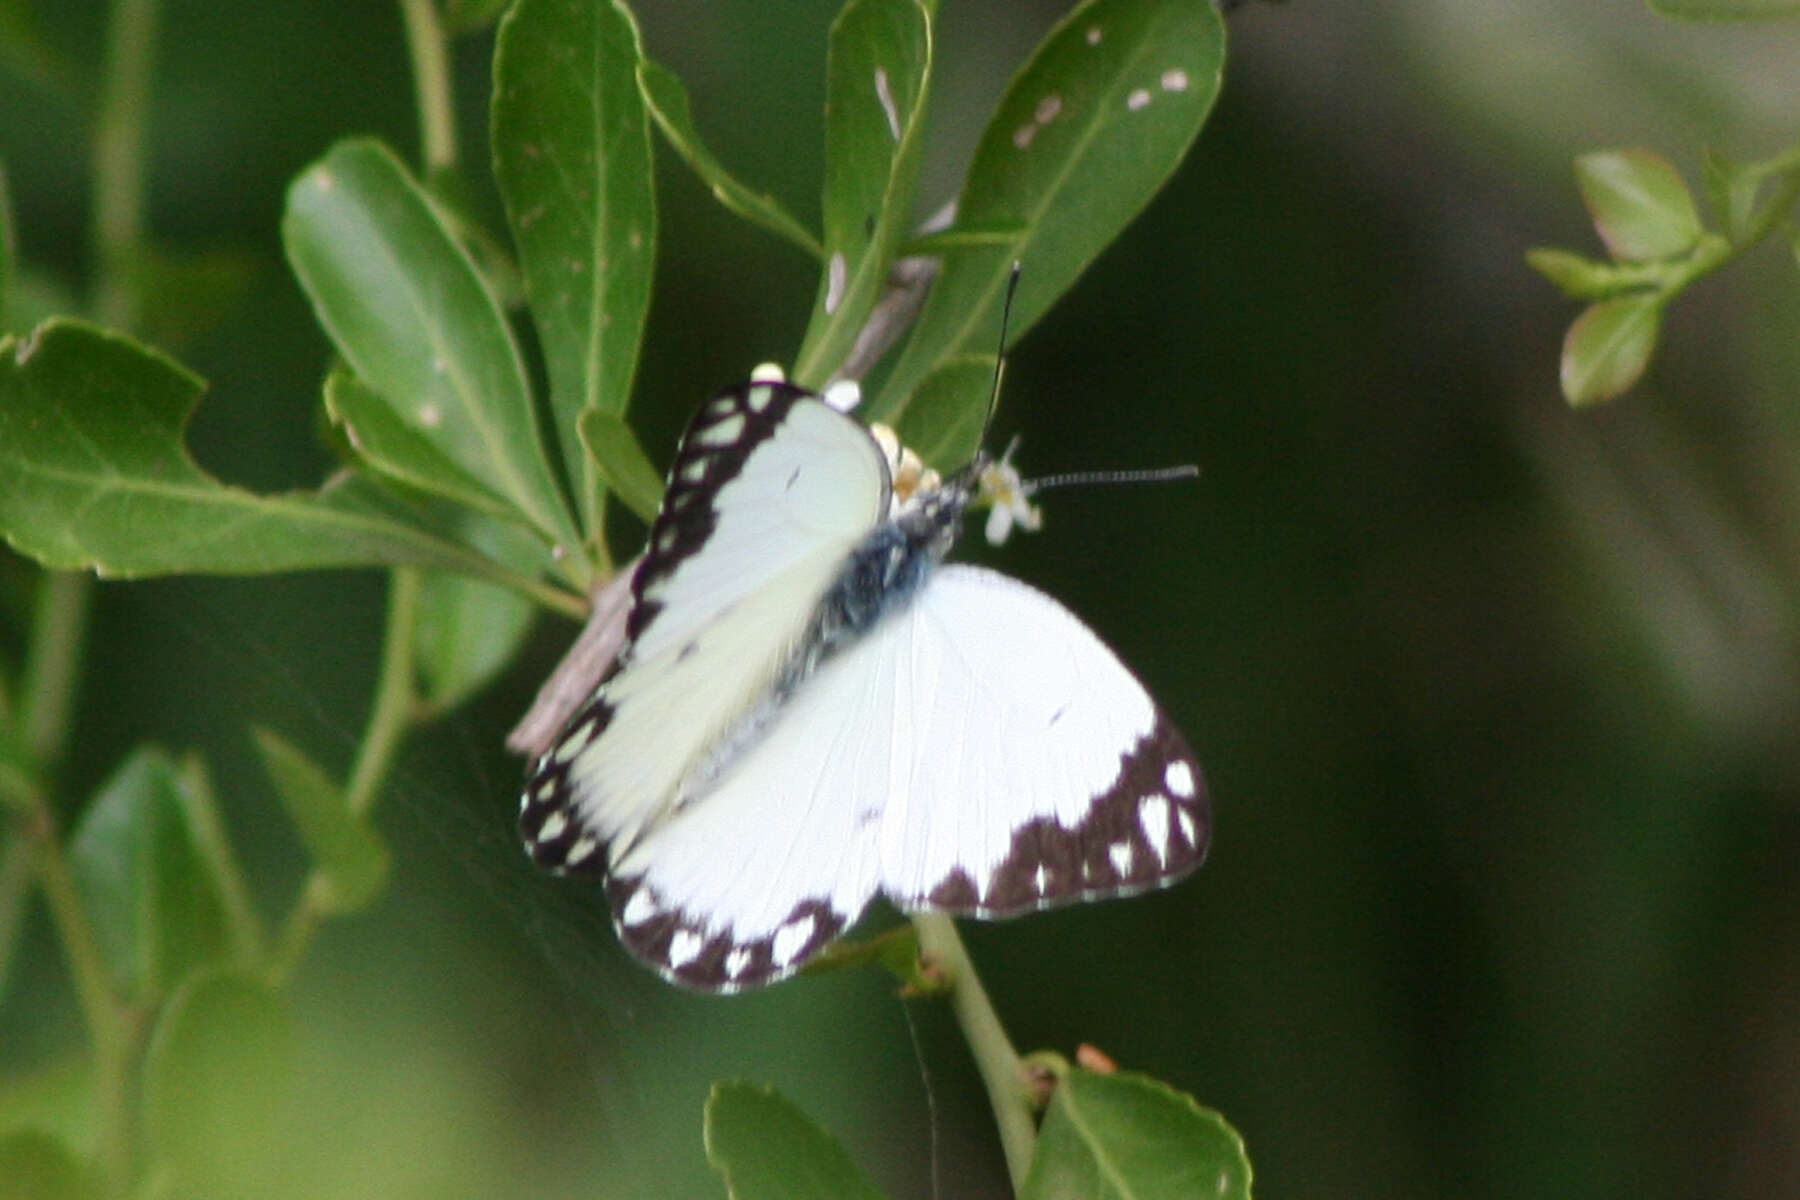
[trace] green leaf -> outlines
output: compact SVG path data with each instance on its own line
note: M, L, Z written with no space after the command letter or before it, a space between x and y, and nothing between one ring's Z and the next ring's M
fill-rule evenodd
M648 58L638 65L638 82L650 113L671 145L726 209L765 229L794 243L816 258L823 259L824 253L817 239L792 217L771 194L757 193L734 178L701 141L691 115L688 93L676 75Z
M197 852L188 827L176 764L160 749L144 746L128 756L92 799L75 828L68 852L76 882L113 978L139 1003L149 1003L199 966L224 960L230 951L230 938L217 883L204 856Z
M172 997L156 1025L146 1051L143 1084L146 1126L159 1174L166 1172L179 1186L173 1193L181 1195L269 1195L288 1124L295 1072L294 1039L287 1004L278 992L251 974L221 972L192 979Z
M1588 308L1573 322L1564 340L1560 369L1562 391L1570 405L1581 406L1614 398L1632 387L1641 378L1654 350L1665 298L1657 293L1645 293L1601 302Z
M44 1132L28 1130L0 1134L0 1200L97 1200L102 1193L83 1162L63 1142Z
M930 14L918 0L851 0L833 23L828 54L823 229L826 263L809 327L795 360L794 380L808 387L822 386L847 357L882 291L894 254L912 216L933 56Z
M386 148L370 140L348 140L337 145L291 184L281 229L288 257L321 322L358 377L390 403L398 417L476 479L508 500L553 544L573 553L581 543L555 481L539 435L522 360L503 311L431 200Z
M1800 14L1800 0L1648 0L1652 9L1668 17L1699 21L1723 21L1773 18Z
M247 878L233 846L203 759L196 753L184 754L177 767L178 792L189 839L218 892L222 916L234 963L258 962L266 944L265 932L247 884Z
M329 913L346 914L362 910L382 892L389 872L389 853L384 843L365 815L352 813L339 786L304 753L273 731L257 726L251 733L263 765L323 882L314 896Z
M992 353L963 355L943 362L918 384L898 430L903 444L911 448L925 464L947 473L971 461L980 445L985 428L997 359Z
M422 700L434 713L452 709L487 685L514 660L531 629L537 610L533 602L507 589L458 576L432 572L423 580L415 639Z
M358 459L377 472L427 494L445 498L463 507L517 520L519 511L461 468L428 439L400 418L386 399L347 371L335 370L327 377L324 390L325 411L342 432Z
M840 1144L774 1089L739 1081L715 1083L706 1102L704 1132L707 1160L724 1179L730 1200L880 1200L882 1194L862 1175Z
M628 423L616 415L593 410L584 415L578 431L607 484L637 516L648 524L653 520L661 504L664 483Z
M1764 177L1760 173L1749 170L1719 152L1709 149L1703 155L1704 180L1710 202L1718 215L1727 239L1734 245L1742 244L1750 234L1754 221L1757 195Z
M1609 251L1619 260L1636 261L1672 257L1690 249L1703 231L1692 196L1674 167L1663 157L1644 150L1598 151L1577 157L1574 165L1584 204Z
M422 582L413 648L423 702L435 711L449 710L480 689L514 660L535 619L536 607L527 597L493 585L444 573L428 573ZM463 523L463 539L501 563L515 564L529 560L536 550L532 540L518 528L471 515Z
M0 532L13 547L47 566L63 569L91 568L103 576L132 577L180 572L247 574L328 567L411 564L503 578L496 566L437 533L386 495L348 474L317 491L264 496L220 483L196 465L183 444L183 432L203 389L199 379L153 350L81 322L56 319L25 340L0 339Z
M548 372L553 416L568 478L575 483L586 533L597 538L599 478L576 433L581 414L592 409L621 414L627 406L649 303L657 232L648 121L635 74L641 55L637 30L624 7L598 0L520 0L501 25L496 54L492 121L495 165Z
M1180 163L1208 115L1220 85L1225 43L1223 22L1212 4L1132 0L1087 0L1058 24L1010 86L981 139L963 189L954 231L984 235L944 254L941 271L905 347L868 415L894 424L925 377L950 357L996 351L1001 306L1014 260L1024 264L1008 335L1015 342L1146 205Z
M1241 1138L1218 1113L1201 1107L1190 1097L1144 1075L1130 1072L1102 1075L1076 1069L1058 1082L1020 1198L1029 1200L1249 1200L1252 1172Z

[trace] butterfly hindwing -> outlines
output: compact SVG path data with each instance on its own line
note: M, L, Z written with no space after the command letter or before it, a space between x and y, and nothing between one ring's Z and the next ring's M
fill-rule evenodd
M609 858L668 815L680 785L703 755L763 697L849 551L886 512L890 485L882 452L859 424L824 405L813 394L781 382L753 381L710 400L688 426L670 472L667 490L634 582L625 646L608 677L534 767L521 804L520 826L535 861L554 869L605 869Z
M895 706L908 715L905 743L911 750L906 788L896 789L884 815L881 889L897 906L987 917L1011 916L1064 903L1130 894L1174 882L1202 863L1211 833L1209 804L1201 769L1185 741L1134 675L1088 627L1054 599L1004 574L968 566L943 566L915 604L898 619L910 626L895 652L903 691Z
M989 917L1013 915L1075 900L1126 894L1172 882L1201 863L1211 825L1203 779L1188 747L1130 672L1079 620L1051 598L1002 574L970 567L942 566L918 598L819 669L703 798L647 835L616 867L610 890L622 939L641 958L686 986L726 991L766 983L794 972L852 922L879 891L905 909L929 908Z

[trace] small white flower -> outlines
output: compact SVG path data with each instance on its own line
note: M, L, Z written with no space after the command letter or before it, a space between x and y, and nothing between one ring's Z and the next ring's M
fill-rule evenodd
M979 481L981 499L992 506L985 527L985 536L991 545L1000 546L1006 541L1015 525L1029 532L1035 532L1042 527L1042 510L1030 503L1028 491L1016 468L1010 463L1011 447L1000 460L989 464L982 472Z

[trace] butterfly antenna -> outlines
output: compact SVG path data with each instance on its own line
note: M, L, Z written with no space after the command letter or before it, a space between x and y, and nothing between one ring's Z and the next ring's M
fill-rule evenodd
M1049 489L1081 485L1131 484L1175 482L1197 478L1201 472L1194 463L1163 468L1076 472L1047 476L1023 481L1022 488L1024 495L1028 497Z
M1006 342L1012 308L1023 267L1018 259L1013 261L1004 298L998 345L996 351L996 360L989 401L982 428L986 430L990 427L997 408L1004 373Z

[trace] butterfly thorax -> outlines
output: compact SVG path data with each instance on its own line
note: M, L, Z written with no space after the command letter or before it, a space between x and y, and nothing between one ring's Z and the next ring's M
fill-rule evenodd
M960 478L916 498L891 519L873 529L851 553L834 583L821 598L805 645L812 659L809 669L871 630L884 616L902 609L918 594L932 572L952 548L972 492Z

